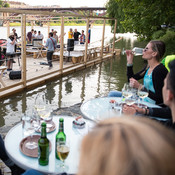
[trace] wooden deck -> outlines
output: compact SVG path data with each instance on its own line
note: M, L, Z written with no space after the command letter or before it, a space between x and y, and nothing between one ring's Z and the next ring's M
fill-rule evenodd
M53 59L53 68L49 70L49 66L47 65L42 64L45 63L47 64L47 60L46 57L43 57L33 58L33 55L27 56L26 62L27 60L27 68L26 77L27 75L26 81L27 79L26 87L23 86L23 83L21 79L14 80L10 80L9 77L9 72L5 70L5 74L3 74L2 79L7 87L3 87L1 83L0 84L1 88L0 89L0 98L5 98L18 92L20 92L26 89L31 89L44 84L48 82L49 81L54 80L62 76L64 76L72 73L86 68L111 58L113 55L113 53L105 53L102 60L100 57L93 58L89 58L85 65L83 62L83 57L80 58L82 59L78 61L74 59L77 59L73 52L72 54L72 58L68 63L65 58L62 73L59 66L59 54L54 54L58 56L54 58ZM16 63L13 64L13 70L21 70L21 67L19 66L17 58L15 58ZM120 50L115 50L115 54L120 54ZM20 65L22 65L21 59L20 61Z

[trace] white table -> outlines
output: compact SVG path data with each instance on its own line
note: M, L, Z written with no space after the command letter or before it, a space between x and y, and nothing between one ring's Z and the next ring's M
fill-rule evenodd
M67 116L54 116L53 121L55 122L56 126L56 130L52 132L47 134L47 136L50 141L52 145L52 148L49 157L49 164L46 166L42 166L38 164L38 159L36 158L29 157L25 155L20 151L19 146L20 143L23 138L22 125L21 123L13 127L7 134L5 138L5 147L10 158L19 166L26 170L29 169L34 169L47 174L55 174L62 173L62 169L59 166L61 162L61 161L56 159L55 156L55 137L58 131L59 119L60 117L64 117L64 131L66 135L67 139L68 137L70 141L70 152L66 160L65 161L65 165L68 166L68 170L65 172L72 174L76 174L77 172L79 160L80 145L81 143L82 137L88 133L88 128L92 127L95 124L90 121L86 120L86 125L84 129L76 129L72 127L72 122L75 118ZM36 133L34 134L38 134L40 133Z
M92 120L97 121L103 120L103 119L111 117L121 116L121 115L118 111L111 109L111 105L110 102L111 100L115 100L117 102L121 102L122 98L118 97L100 97L102 98L98 98L92 99L87 101L82 104L80 109L83 114L83 115ZM149 107L154 107L161 108L157 105L142 101L141 103ZM158 117L157 119L159 119Z

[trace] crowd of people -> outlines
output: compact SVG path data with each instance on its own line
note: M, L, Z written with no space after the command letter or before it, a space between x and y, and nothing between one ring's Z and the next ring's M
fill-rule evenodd
M38 34L36 30L32 29L30 29L32 30L28 32L27 35L26 39L28 44L32 44L33 39L41 39L43 42L44 36L41 32L42 31L38 31Z
M76 27L73 32L73 30L71 27L68 33L68 39L74 39L74 45L81 44L85 44L86 37L84 33L84 30L81 31L81 33L77 31ZM88 36L88 43L90 43L91 31L91 27L90 29L91 25L89 25Z

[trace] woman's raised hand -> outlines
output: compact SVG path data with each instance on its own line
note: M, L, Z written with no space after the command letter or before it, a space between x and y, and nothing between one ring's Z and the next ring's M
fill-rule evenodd
M126 50L127 62L127 64L133 64L133 60L134 54L133 56L132 50Z

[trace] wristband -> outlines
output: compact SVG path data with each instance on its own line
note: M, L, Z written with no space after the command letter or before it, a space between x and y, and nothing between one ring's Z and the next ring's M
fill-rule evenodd
M127 64L128 67L130 67L134 65L131 63L132 64L128 63Z
M144 107L142 108L145 109L145 114L143 115L148 115L148 109Z

